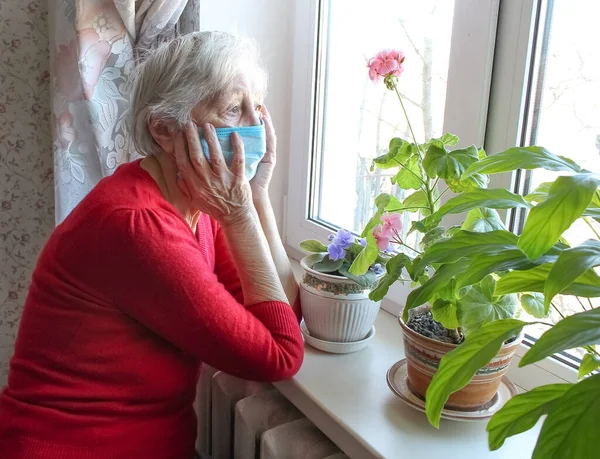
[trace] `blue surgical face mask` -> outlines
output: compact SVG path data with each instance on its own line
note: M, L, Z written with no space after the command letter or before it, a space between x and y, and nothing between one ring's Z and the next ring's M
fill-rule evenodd
M231 134L236 131L241 138L244 146L245 158L245 174L247 179L250 180L255 176L258 165L264 156L266 151L266 137L264 125L261 120L261 125L253 126L222 128L215 128L217 137L226 163L230 167L233 157L233 148L231 140ZM200 129L200 138L204 154L210 161L210 155L207 143L203 135L202 129Z

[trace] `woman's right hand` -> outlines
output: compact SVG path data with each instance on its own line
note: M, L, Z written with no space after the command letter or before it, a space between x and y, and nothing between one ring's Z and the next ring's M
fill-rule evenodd
M232 134L231 138L234 153L231 168L226 165L216 134L215 128L207 123L202 126L204 136L209 148L210 162L203 153L197 127L193 122L187 122L185 132L178 135L175 142L175 154L178 171L178 184L180 188L189 198L193 207L198 210L207 214L224 225L235 221L241 216L251 212L253 208L251 188L244 172L245 166L243 142L237 133Z

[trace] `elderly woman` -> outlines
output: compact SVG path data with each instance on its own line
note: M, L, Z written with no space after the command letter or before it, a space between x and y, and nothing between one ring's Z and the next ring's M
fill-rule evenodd
M192 459L197 425L192 405L201 362L242 378L269 382L289 378L297 372L303 359L303 344L299 326L298 288L278 234L267 190L275 164L276 140L269 113L262 105L267 76L258 60L257 49L252 43L225 33L188 34L160 47L141 64L134 78L132 93L132 136L137 150L146 158L119 167L113 175L101 181L53 233L39 259L25 305L7 385L0 398L0 458L119 459Z

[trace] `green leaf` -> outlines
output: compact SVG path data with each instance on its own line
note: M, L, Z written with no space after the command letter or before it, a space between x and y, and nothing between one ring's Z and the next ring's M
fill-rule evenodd
M315 240L306 240L302 242L301 241L300 248L303 250L310 253L320 253L327 252L327 247L319 241Z
M465 338L464 342L448 353L441 359L439 367L432 380L426 392L426 412L428 420L434 427L439 428L439 422L442 410L450 395L466 386L478 370L490 362L492 358L496 356L502 345L505 341L519 334L526 323L515 319L506 319L501 321L491 322L486 324Z
M553 266L553 263L546 263L528 270L519 271L515 271L502 275L496 286L495 295L523 292L544 292L546 281ZM571 284L560 292L561 294L588 297L595 297L600 296L600 277L594 271L590 269L580 276Z
M457 306L456 302L439 298L432 304L431 310L434 320L442 324L446 328L451 330L459 327L459 322L457 316Z
M372 233L366 234L366 246L355 259L350 268L349 271L352 275L359 276L365 274L371 265L376 261L379 254L379 249Z
M408 321L408 312L413 308L425 303L435 294L445 287L452 278L465 269L468 264L468 260L459 260L457 262L441 266L429 280L423 285L416 289L411 291L407 298L406 305L403 314L403 319Z
M372 301L378 301L384 298L391 286L400 278L403 268L410 262L410 258L406 255L400 252L389 260L386 265L386 275L382 277L377 286L370 294L369 297Z
M536 292L531 293L523 294L520 299L521 305L526 312L532 316L536 318L544 318L549 316L544 307L544 295L540 293Z
M469 211L465 220L462 226L462 229L475 232L488 232L496 230L506 230L506 228L501 220L497 210L486 208L477 208Z
M478 282L484 277L489 274L496 273L501 273L511 270L527 270L532 268L539 264L545 263L556 259L556 254L549 252L535 261L530 261L519 249L513 249L502 252L492 253L482 256L474 257L466 270L457 277L458 287L461 288Z
M534 262L530 261L516 246L518 239L515 235L507 231L499 230L483 233L470 232L461 230L450 239L446 239L435 243L426 251L420 259L414 261L414 270L417 274L422 272L428 266L439 263L453 263L460 259L465 259L468 264L463 271L457 274L459 288L476 283L489 274L502 272L514 269L524 270L532 268L537 265L556 259L558 252L555 248Z
M453 146L457 144L459 140L459 138L455 135L450 133L446 133L443 135L438 140L445 146Z
M524 200L522 196L508 191L504 189L478 189L476 190L464 192L450 199L434 213L422 221L426 225L436 224L441 220L444 215L461 213L473 209L483 207L498 209L507 209L521 207L530 208L531 204Z
M426 172L429 177L439 177L445 179L460 179L461 176L469 166L478 160L478 151L476 147L472 146L462 149L447 151L442 142L433 141L430 145L423 159L423 166Z
M475 190L481 188L486 188L489 182L489 177L484 174L476 174L467 177L461 176L460 178L450 179L445 179L446 183L451 190L456 193Z
M374 272L369 270L364 274L357 276L353 274L347 269L346 270L343 266L337 270L342 275L347 277L347 278L364 287L370 288L375 284L377 280L377 276Z
M600 308L596 308L569 316L560 321L544 333L527 352L523 357L519 363L520 367L536 362L556 353L586 345L600 344Z
M411 156L399 171L392 179L392 183L397 185L403 189L419 189L422 185L424 183L420 167L420 160L418 154L416 154Z
M423 190L419 190L406 197L402 203L402 206L408 211L412 213L420 211L422 212L426 210L428 206L428 202L426 194Z
M411 144L403 139L397 138L392 138L389 145L389 152L374 159L373 162L379 169L387 169L397 167L405 163L412 153Z
M386 211L391 212L398 212L403 210L403 205L396 197L388 193L382 193L375 198L375 203L377 210L373 217L369 221L361 233L361 237L365 237L374 227L381 223L381 217Z
M500 230L483 233L462 230L457 232L449 239L445 239L437 242L430 247L424 254L417 266L422 267L436 263L448 263L453 262L461 258L468 258L477 256L484 253L488 254L502 252L509 249L515 249L518 241L517 236L510 232L505 230Z
M573 222L581 216L588 206L596 190L600 184L600 176L593 174L579 174L572 176L563 176L558 178L551 187L546 200L533 208L526 219L524 228L519 240L518 246L532 261L545 252L557 242L565 230L569 228Z
M434 243L445 237L446 228L442 226L434 228L426 233L423 237L420 243L420 249L425 250L428 248Z
M328 255L323 258L323 260L314 264L313 264L312 268L318 272L327 273L338 271L344 263L345 259L336 260L336 261L331 260Z
M589 240L576 247L566 249L561 252L547 278L544 291L545 299L545 308L548 312L552 298L567 287L586 271L600 265L600 241L596 240Z
M503 152L489 156L471 165L466 172L464 176L469 176L478 173L492 174L497 173L513 171L519 169L531 169L542 168L553 171L559 171L580 172L583 170L573 161L564 157L554 155L544 148L536 146L518 147L511 148Z
M482 280L480 284L473 285L466 294L458 302L458 319L460 323L469 333L486 323L515 317L518 307L518 298L514 295L506 295L497 297L493 296L495 281L492 276L487 276Z
M489 448L493 451L499 449L507 438L529 430L536 425L540 417L549 413L555 406L559 398L574 385L570 384L552 384L535 388L525 393L517 395L511 399L496 413L492 417L485 428L489 434L488 438Z
M540 203L546 200L549 191L553 183L554 182L544 182L538 186L534 191L524 196L525 200L531 203L532 202Z
M600 368L600 357L593 353L586 353L583 357L582 361L579 368L578 374L578 378L580 379L599 368Z
M594 375L579 382L566 391L558 400L555 406L549 412L540 432L536 446L531 459L593 458L598 456L598 422L600 410L600 375Z

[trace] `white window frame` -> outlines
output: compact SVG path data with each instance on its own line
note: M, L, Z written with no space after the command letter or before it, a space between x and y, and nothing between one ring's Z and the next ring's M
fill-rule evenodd
M460 145L476 144L484 146L487 152L499 152L519 143L523 121L523 108L527 88L526 79L530 66L530 48L534 27L534 12L537 7L537 0L505 0L500 10L498 1L456 0L444 123L444 132L456 133L461 139ZM306 239L326 240L332 229L309 219L311 174L315 173L311 157L315 133L316 88L315 83L318 53L317 46L320 4L329 0L306 0L296 3L295 20L290 148L288 190L285 202L283 237L290 256L297 259L301 258L300 243ZM577 382L577 375L574 369L554 359L519 370L521 386L529 389L533 380L536 385L552 382ZM382 306L389 313L398 315L411 287L397 282L391 289ZM502 187L512 190L514 186L512 174L492 176L491 187ZM459 224L461 216L448 216L445 220L446 225ZM522 345L516 356L523 355L529 347ZM490 91L492 77L495 85Z

